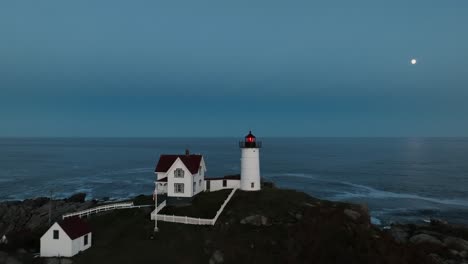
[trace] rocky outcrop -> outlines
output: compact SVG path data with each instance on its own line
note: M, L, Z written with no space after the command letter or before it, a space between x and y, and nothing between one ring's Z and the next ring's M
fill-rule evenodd
M224 258L223 253L219 250L215 250L209 261L209 264L219 264L224 262Z
M444 221L434 220L428 225L416 225L412 224L402 225L395 224L387 231L395 241L402 245L414 247L414 249L425 253L434 263L449 264L464 263L468 264L468 229L465 227L451 225Z
M351 219L351 220L356 221L361 217L361 214L353 210L349 209L345 209L344 212L345 215Z
M440 246L442 245L442 242L438 239L430 235L426 234L419 234L414 236L413 235L410 239L410 242L416 244L428 243L433 244Z
M242 224L247 224L257 226L265 226L270 225L270 222L268 218L262 215L252 215L242 219L240 222Z
M9 201L0 203L0 239L4 234L8 240L8 244L2 247L15 247L15 244L21 244L21 246L32 246L37 245L38 236L49 226L49 211L51 214L51 223L61 218L61 216L66 213L87 209L95 205L96 201L84 201L85 194L76 194L67 199L61 200L53 200L50 202L48 198L42 197L34 199L29 199L22 201ZM28 245L28 240L31 244Z
M444 245L455 250L462 252L464 251L468 251L468 241L465 240L461 238L449 236L449 237L444 238Z
M407 229L403 227L395 226L390 229L390 234L398 244L399 242L400 244L405 243L408 241L409 235Z

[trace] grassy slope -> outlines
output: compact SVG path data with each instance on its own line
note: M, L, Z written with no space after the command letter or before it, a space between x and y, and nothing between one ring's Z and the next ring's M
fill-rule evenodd
M91 224L94 231L93 247L74 258L74 263L207 263L215 250L220 250L224 255L225 263L351 263L428 263L426 259L414 250L408 249L397 245L378 230L370 226L368 216L364 210L358 206L341 203L335 203L317 200L297 191L273 189L265 189L260 192L244 192L238 191L228 205L215 226L197 226L159 222L160 231L154 240L149 239L155 222L149 221L149 210L121 210L91 218ZM260 214L267 217L272 225L267 226L240 225L240 219L253 214ZM345 208L350 208L361 213L361 217L353 222L342 213Z
M201 193L196 196L193 200L191 206L177 207L166 207L160 212L161 214L174 215L205 218L213 218L216 214L219 209L232 190L222 190L215 192L211 192Z

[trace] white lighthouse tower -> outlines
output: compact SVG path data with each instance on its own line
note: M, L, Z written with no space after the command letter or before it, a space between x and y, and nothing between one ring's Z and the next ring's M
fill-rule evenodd
M241 149L241 166L240 185L240 189L244 191L258 191L261 189L260 174L259 150L261 147L261 142L257 141L255 136L251 132L246 136L244 141L238 142Z

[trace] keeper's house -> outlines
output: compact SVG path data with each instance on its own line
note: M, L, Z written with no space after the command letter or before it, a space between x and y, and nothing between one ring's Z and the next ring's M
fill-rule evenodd
M71 257L91 247L91 243L92 235L91 230L87 222L77 217L71 217L59 222L54 223L45 233L40 240L40 257Z
M185 155L161 155L155 169L155 173L157 176L156 182L155 182L158 194L167 194L168 199L174 198L179 199L186 199L191 200L192 197L205 190L205 181L204 177L207 169L202 155L196 154L190 154L187 149Z

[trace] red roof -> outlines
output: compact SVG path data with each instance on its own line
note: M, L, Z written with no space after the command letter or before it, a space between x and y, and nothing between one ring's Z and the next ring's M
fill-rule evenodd
M156 181L159 182L167 182L168 180L168 178L166 177L163 178Z
M61 222L58 223L68 236L73 240L77 238L87 234L91 232L91 229L88 223L78 217L69 217L71 218L67 218Z
M199 169L202 158L202 155L161 155L155 170L157 172L167 172L176 160L178 158L180 158L189 171L193 174L197 173Z

